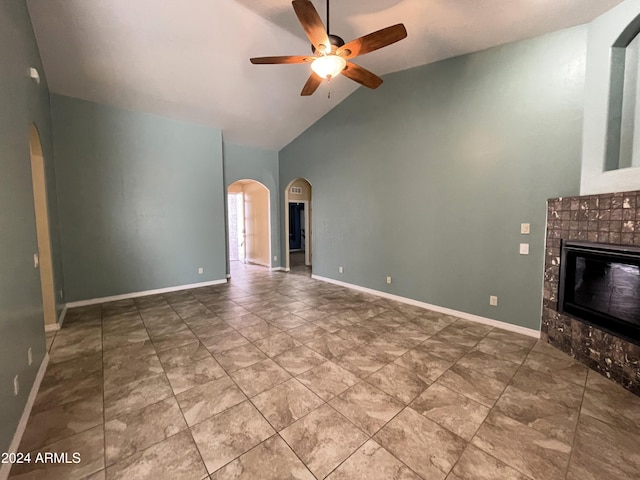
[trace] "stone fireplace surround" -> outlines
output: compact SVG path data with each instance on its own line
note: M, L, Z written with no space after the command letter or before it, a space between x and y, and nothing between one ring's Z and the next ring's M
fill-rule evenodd
M575 359L625 387L636 395L640 395L640 346L636 345L588 324L557 311L561 240L575 240L611 244L640 246L640 191L549 199L547 203L547 221L542 320L541 330L543 339Z

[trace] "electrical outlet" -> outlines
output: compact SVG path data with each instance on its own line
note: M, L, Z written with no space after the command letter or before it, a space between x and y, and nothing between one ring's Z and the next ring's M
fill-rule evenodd
M529 253L529 244L527 243L521 243L519 247L519 253L522 255L528 255Z
M277 257L278 259L277 255L274 255L273 260L276 261L277 261Z
M33 256L34 268L38 268L39 266L39 257L38 253L34 253Z
M198 270L198 274L203 274L204 272L204 271L203 267L199 267Z
M530 224L528 223L522 223L521 226L521 234L530 234Z
M391 276L387 276L386 278L386 282L387 284L391 284L392 282L392 278Z
M490 296L489 304L492 306L497 306L498 304L498 297L496 296Z
M18 396L19 392L19 378L17 374L14 378L13 382L14 396Z
M28 365L31 366L33 362L33 358L32 349L30 346L27 353L28 361Z
M340 274L344 273L344 271L343 266L339 266L338 271Z

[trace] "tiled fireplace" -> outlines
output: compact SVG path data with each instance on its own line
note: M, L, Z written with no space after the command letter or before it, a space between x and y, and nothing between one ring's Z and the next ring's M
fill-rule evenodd
M558 300L560 280L561 244L568 241L633 246L640 246L640 191L553 199L548 201L547 237L545 257L544 286L542 322L542 336L551 344L640 396L640 346L632 342L559 311Z

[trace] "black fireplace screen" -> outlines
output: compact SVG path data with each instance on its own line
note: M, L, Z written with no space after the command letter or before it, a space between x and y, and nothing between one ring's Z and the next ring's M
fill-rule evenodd
M640 249L635 247L576 242L563 242L560 269L559 301L558 310L597 326L614 334L640 344Z

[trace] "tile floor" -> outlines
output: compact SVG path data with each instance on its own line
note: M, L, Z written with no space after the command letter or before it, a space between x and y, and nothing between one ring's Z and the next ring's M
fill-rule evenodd
M70 310L63 328L51 341L49 365L20 448L24 452L79 452L82 460L79 464L14 466L11 478L72 479L152 479L156 480L299 479L553 480L640 479L640 399L551 347L527 337L312 280L306 274L271 273L259 267L234 266L232 283Z

